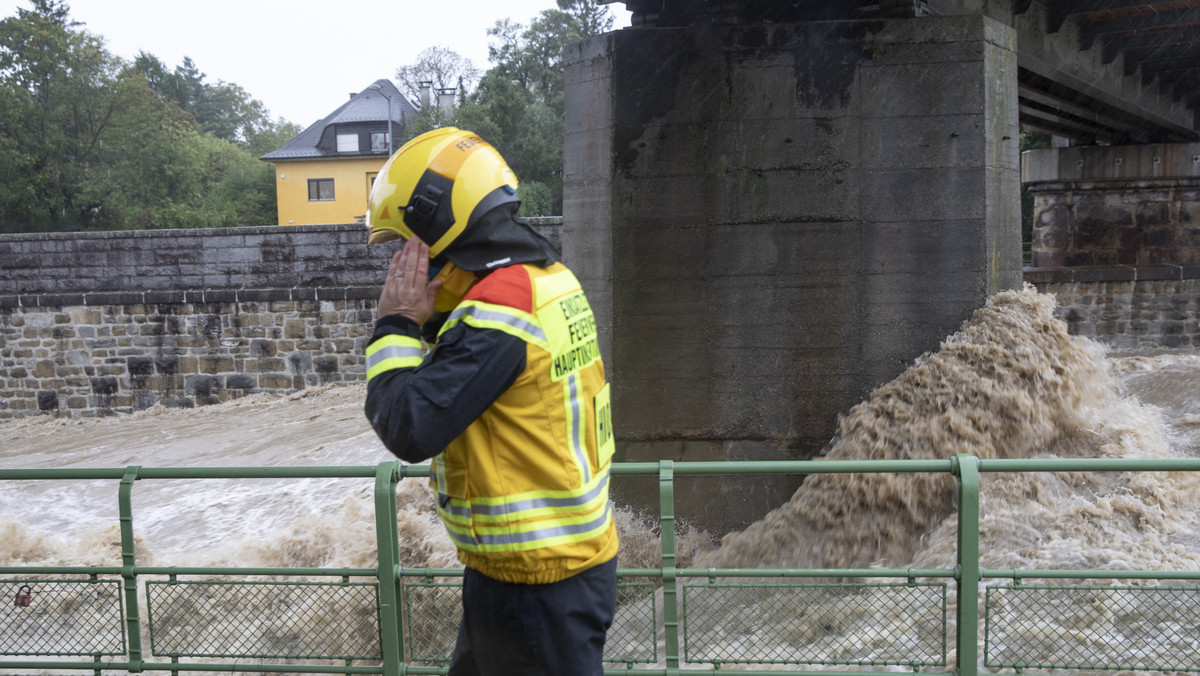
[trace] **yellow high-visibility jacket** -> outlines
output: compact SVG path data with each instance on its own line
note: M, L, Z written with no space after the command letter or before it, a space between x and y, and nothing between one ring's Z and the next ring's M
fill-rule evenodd
M617 552L618 542L608 497L609 473L614 448L609 393L599 352L594 315L575 276L557 262L545 268L528 264L500 268L480 280L445 322L435 349L422 359L412 326L393 320L381 323L368 350L368 416L390 450L411 461L432 455L431 476L441 518L463 564L504 582L553 583L611 559ZM439 455L429 447L439 443L445 448Z

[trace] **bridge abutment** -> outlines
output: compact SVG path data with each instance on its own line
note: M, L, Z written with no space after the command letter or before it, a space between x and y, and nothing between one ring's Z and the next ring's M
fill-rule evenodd
M567 60L564 253L594 301L612 380L624 461L811 458L830 440L841 414L957 329L992 293L1021 284L1016 38L1013 29L980 15L936 18L626 29L577 44ZM713 527L738 528L786 499L796 485L755 480L682 481L676 488L694 519Z
M1121 146L1097 146L1043 149L1025 152L1022 159L1024 179L1034 196L1034 226L1030 265L1037 268L1096 266L1147 267L1161 265L1200 266L1200 143Z
M1023 178L1034 198L1031 268L1024 275L1042 291L1056 294L1059 310L1073 333L1094 337L1115 348L1200 347L1200 143L1055 148L1029 151L1022 156Z

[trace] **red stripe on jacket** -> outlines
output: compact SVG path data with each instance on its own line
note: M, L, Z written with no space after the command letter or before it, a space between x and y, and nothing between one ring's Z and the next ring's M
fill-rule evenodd
M522 265L513 265L496 270L479 281L466 295L465 300L472 300L510 307L529 313L533 313L533 294L530 276Z

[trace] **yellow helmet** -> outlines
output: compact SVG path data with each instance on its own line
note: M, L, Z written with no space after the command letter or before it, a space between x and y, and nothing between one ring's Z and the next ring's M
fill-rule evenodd
M516 192L519 182L499 152L474 133L446 126L423 134L405 144L386 162L376 179L369 198L366 222L369 232L369 243L416 236L430 247L430 258L438 257L481 215L503 204L519 202Z

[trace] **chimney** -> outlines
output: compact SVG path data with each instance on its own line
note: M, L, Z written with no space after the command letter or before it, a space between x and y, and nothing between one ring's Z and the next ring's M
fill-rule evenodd
M451 116L453 113L454 101L456 90L453 88L443 88L438 90L437 104L440 111L446 116Z
M419 81L420 103L422 110L426 109L430 106L431 102L432 81Z

